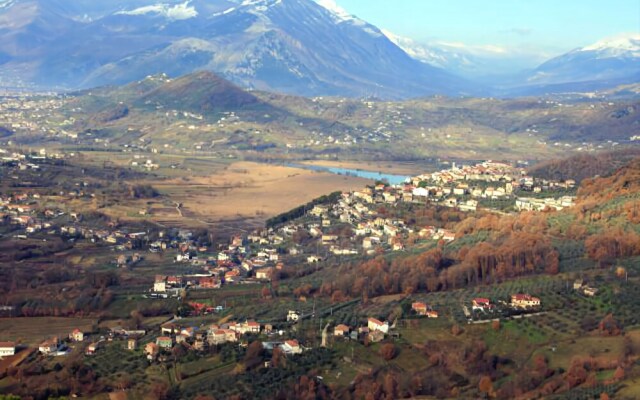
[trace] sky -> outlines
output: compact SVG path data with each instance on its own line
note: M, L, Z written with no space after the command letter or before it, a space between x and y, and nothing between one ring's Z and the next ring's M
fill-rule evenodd
M562 54L575 48L585 46L607 37L623 33L640 33L640 0L334 0L337 4L350 13L379 27L422 43L434 43L443 42L482 50L525 54L542 59Z

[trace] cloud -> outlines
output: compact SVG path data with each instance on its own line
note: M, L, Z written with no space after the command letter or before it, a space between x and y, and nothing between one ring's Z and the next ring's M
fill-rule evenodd
M161 15L171 20L184 20L196 17L198 13L194 6L190 6L190 1L186 1L185 3L179 4L173 6L163 3L141 7L133 10L117 12L118 14L127 15L143 15L152 13Z
M485 45L471 45L460 42L455 42L439 41L434 44L439 46L452 48L465 51L471 54L483 54L490 53L498 55L507 53L510 51L508 49L502 46L489 44Z
M521 36L528 36L534 31L532 30L534 29L521 27L522 28L512 28L500 31L501 33L505 34Z

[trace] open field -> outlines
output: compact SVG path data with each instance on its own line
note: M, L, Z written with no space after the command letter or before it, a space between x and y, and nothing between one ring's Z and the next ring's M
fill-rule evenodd
M321 196L337 191L345 191L362 188L372 181L360 178L270 164L222 159L218 157L168 154L135 154L129 153L92 151L81 153L77 162L100 171L116 167L135 172L131 179L125 177L118 182L129 185L150 185L160 193L162 197L151 199L119 199L103 207L95 199L91 205L83 205L115 218L141 222L145 220L171 226L210 227L217 223L216 230L232 230L261 227L268 218L287 211ZM131 167L132 162L145 163L148 158L160 167L150 172L144 172L138 167ZM143 210L147 211L145 215L139 213Z
M311 171L301 169L248 162L237 162L220 172L204 176L194 176L149 183L164 195L182 204L182 217L177 209L151 207L152 219L173 220L177 222L182 218L202 224L211 224L216 222L243 219L263 222L268 218L296 207L322 195L341 190L350 190L362 187L371 182L364 179Z
M36 345L45 339L55 336L65 338L73 329L77 328L85 332L90 332L94 330L94 326L96 323L96 318L68 318L46 317L33 317L29 318L0 318L0 336L5 340L10 340L19 342L23 344Z

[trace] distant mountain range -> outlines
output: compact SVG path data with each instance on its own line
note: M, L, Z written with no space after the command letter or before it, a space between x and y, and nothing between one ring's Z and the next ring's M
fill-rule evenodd
M367 96L389 98L413 97L439 93L458 95L479 93L476 86L441 69L415 60L389 40L378 28L352 16L334 12L310 0L238 0L169 2L158 4L140 0L97 5L87 1L49 0L15 0L3 2L0 8L0 74L4 82L19 80L43 87L64 87L79 88L110 84L121 84L159 73L177 76L199 70L211 70L244 87L313 96L322 95Z
M637 81L639 70L637 37L624 42L606 42L574 51L543 64L529 74L523 75L497 92L473 81L490 65L490 61L452 48L423 46L381 30L335 6L331 0L179 0L167 0L157 3L152 0L0 0L0 86L24 86L41 88L78 89L110 84L123 84L162 72L174 77L201 70L212 71L242 87L308 96L341 96L395 99L441 94L448 95L525 94L549 91L600 88Z
M640 34L636 33L604 39L591 45L574 50L545 62L528 75L523 85L526 89L538 91L588 91L608 89L619 85L636 83L640 81Z

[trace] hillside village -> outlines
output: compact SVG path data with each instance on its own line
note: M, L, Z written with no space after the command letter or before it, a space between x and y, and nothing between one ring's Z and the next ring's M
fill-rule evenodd
M114 252L112 264L122 268L135 269L137 264L145 261L145 252L160 254L179 271L188 265L191 272L157 276L143 296L150 298L182 298L189 290L218 290L224 285L241 285L271 282L295 265L320 263L327 258L377 254L403 250L422 241L452 242L458 239L456 232L436 226L417 226L400 218L385 217L379 213L379 206L396 208L411 204L430 204L471 212L483 208L491 212L504 212L481 205L483 201L508 200L515 206L511 212L548 208L558 210L573 205L573 196L553 196L574 188L575 181L556 182L531 178L524 170L502 163L487 161L476 165L456 167L411 178L403 184L393 186L380 182L357 191L340 193L328 197L326 202L307 207L303 215L266 228L232 236L227 244L216 246L187 229L159 230L155 228L97 226L95 221L87 222L79 210L45 207L52 202L60 204L69 199L93 199L95 195L90 188L79 187L69 192L42 194L27 189L0 195L0 210L4 223L14 226L13 236L17 238L42 238L57 236L67 241L83 240L98 246L111 247ZM162 325L159 337L145 344L145 351L150 360L155 360L162 350L183 343L201 351L207 345L239 342L245 334L274 335L273 346L282 346L285 353L297 354L305 349L297 341L285 339L296 322L311 315L290 310L279 322L263 323L249 320L204 326L183 326L179 318ZM526 294L515 294L510 303L498 303L498 308L488 299L476 299L462 307L468 319L491 319L506 309L538 309L541 301ZM354 340L380 341L394 328L394 322L381 322L372 317L361 327L341 324L334 329L335 336L346 336ZM3 160L6 167L21 170L32 161L37 168L47 168L47 161L64 158L61 154L49 155L44 150L36 156L13 152ZM224 306L191 301L185 315L202 316L224 311ZM419 301L411 306L416 315L437 319L439 311ZM48 354L64 350L57 338L41 345L41 353ZM98 351L103 340L96 340L86 351L89 356ZM146 331L129 334L125 330L124 337L148 337ZM519 197L523 194L548 195L541 198ZM122 336L122 332L112 332L107 340Z
M233 235L226 244L217 247L205 238L197 238L187 229L162 230L152 226L102 226L86 219L80 209L69 209L70 200L96 201L96 194L90 183L77 183L68 191L45 193L23 189L0 195L0 216L5 224L14 225L13 236L19 238L59 236L65 240L84 240L100 245L113 246L117 253L113 261L118 266L131 267L141 260L145 251L170 255L175 264L188 264L200 269L199 273L190 277L157 276L152 288L153 293L163 293L185 287L198 288L216 288L220 285L269 281L287 265L319 262L328 257L367 255L390 251L402 251L417 241L441 240L448 242L456 240L456 232L437 226L417 226L401 218L387 217L379 213L380 207L402 208L411 205L429 204L471 212L483 209L492 212L540 210L547 208L558 210L572 206L574 197L566 194L575 189L575 181L556 182L529 177L525 170L503 163L488 161L476 165L457 167L454 162L452 168L410 178L403 184L393 186L380 182L356 191L337 194L327 202L309 206L299 218L286 217L282 223L248 233ZM43 148L37 155L6 151L2 160L10 176L12 167L17 172L30 168L39 170L74 155L48 154Z

